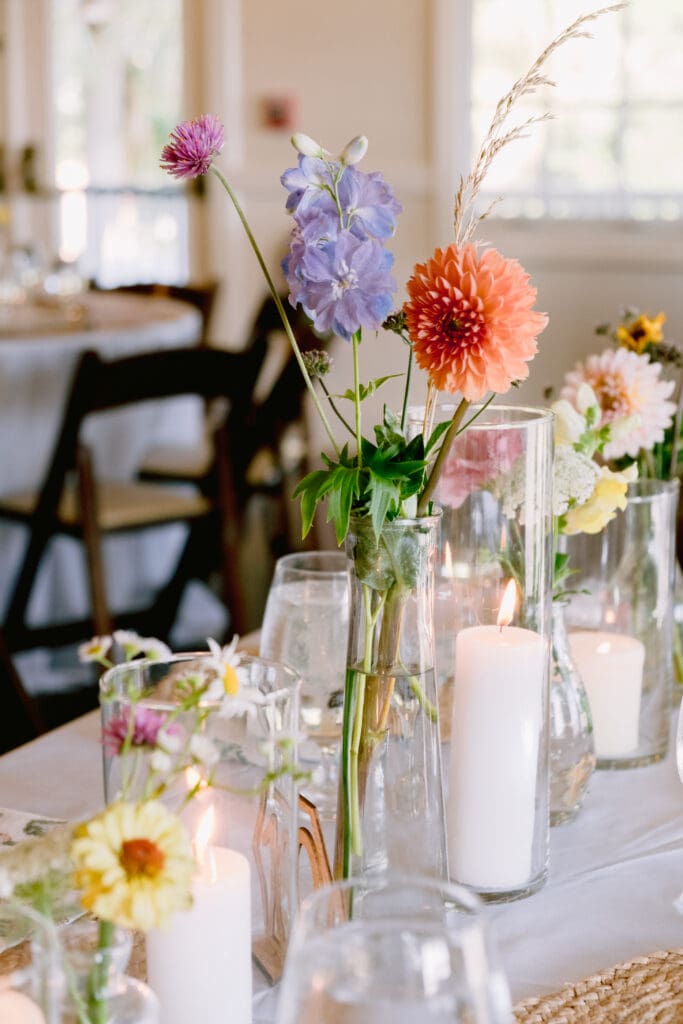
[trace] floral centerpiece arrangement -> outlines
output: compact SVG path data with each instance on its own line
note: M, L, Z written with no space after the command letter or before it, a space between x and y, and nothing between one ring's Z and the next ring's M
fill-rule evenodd
M248 684L235 637L226 648L209 639L209 654L188 663L190 667L174 676L174 710L162 712L147 705L145 691L132 689L123 708L105 719L101 740L106 754L121 763L120 786L114 801L101 812L79 823L61 826L43 836L0 851L0 895L39 925L66 977L71 1010L79 1024L105 1024L110 1018L105 982L115 929L146 931L165 927L174 915L192 905L191 883L197 867L191 842L181 818L182 811L200 792L219 785L214 772L222 754L204 728L209 713L229 717L252 714L264 698ZM79 648L81 660L110 668L121 658L126 666L139 658L154 661L171 657L170 649L158 639L141 637L129 631L116 631L112 637L96 637ZM72 974L54 922L86 911L98 920L97 954L84 987ZM283 757L278 772L296 773L295 761ZM266 770L261 783L264 790L273 780L273 774Z
M608 324L599 325L595 333L612 338L612 345L580 362L566 374L560 397L578 409L580 388L585 383L591 387L596 399L599 412L598 426L606 426L618 418L628 420L628 429L622 429L604 446L603 459L614 467L623 468L633 463L637 464L639 476L660 479L672 479L678 475L681 458L681 426L683 418L682 357L678 348L664 339L663 328L667 316L661 312L655 318L627 309L614 329ZM664 375L666 370L673 370L676 378L670 379Z
M245 229L319 415L330 447L322 456L324 467L313 471L299 484L304 534L310 529L318 504L325 502L339 542L346 539L356 578L352 631L360 640L351 644L344 707L337 869L343 876L365 863L360 823L366 790L379 751L385 749L392 715L402 721L435 718L434 693L427 693L432 656L408 635L422 632L430 639L430 589L424 582L433 558L425 537L434 530L432 498L453 441L477 413L467 413L473 402L485 403L526 377L547 317L533 309L537 294L519 263L473 241L477 227L490 211L478 212L475 203L488 168L499 152L547 114L510 126L509 115L519 99L551 84L543 70L547 60L565 41L585 35L586 25L604 12L600 11L579 18L555 39L499 103L471 173L460 181L454 204L454 241L417 265L407 285L408 300L394 313L393 257L387 247L401 207L381 172L362 172L358 166L367 151L367 139L357 136L336 156L305 134L297 134L291 139L298 153L297 165L281 176L293 222L289 251L283 263L292 305L300 304L318 331L333 331L351 344L352 384L342 396L330 396L320 378L325 360L302 355L270 274L234 190L214 161L223 146L223 127L217 118L208 114L177 126L162 154L162 167L181 181L212 172L225 188ZM360 363L364 335L383 329L399 335L406 354L405 395L400 414L387 409L369 437L363 427L363 402L389 379L363 380ZM405 423L413 361L428 374L426 409L422 432L409 438ZM443 390L460 395L452 418L434 426L437 395ZM351 404L348 416L339 408L339 401Z
M653 316L628 308L620 317L616 326L601 324L596 329L597 336L610 338L612 344L599 353L590 355L566 374L561 394L565 402L578 410L580 389L588 383L598 403L598 426L607 427L620 416L624 425L604 446L602 453L606 473L609 468L636 471L640 479L674 481L680 478L683 455L681 441L683 426L683 358L677 345L666 339L664 334L665 312ZM678 685L683 685L683 636L680 623L675 623L673 633L675 678Z

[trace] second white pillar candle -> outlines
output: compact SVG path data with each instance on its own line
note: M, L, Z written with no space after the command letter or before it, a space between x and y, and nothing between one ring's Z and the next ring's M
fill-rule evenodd
M531 880L540 738L544 709L543 691L548 649L540 634L523 628L491 626L470 627L459 632L456 641L456 659L449 773L448 824L449 869L452 879L480 890L508 891L523 887Z

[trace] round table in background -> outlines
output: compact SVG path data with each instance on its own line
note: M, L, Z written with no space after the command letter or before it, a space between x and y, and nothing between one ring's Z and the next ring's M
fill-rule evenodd
M201 334L201 316L195 308L176 299L119 292L88 292L62 304L30 304L0 309L0 494L39 487L50 459L75 366L81 353L89 348L110 359L148 351L196 344ZM93 451L97 471L115 479L130 479L147 448L160 444L192 443L201 432L203 411L198 399L174 399L98 416L86 429L86 438ZM108 573L111 586L110 605L116 609L146 604L146 598L162 584L173 567L185 528L175 526L133 537L112 537L105 540L105 558L114 571ZM89 608L82 546L67 537L53 542L42 567L28 612L34 623L85 616ZM4 612L9 592L26 540L26 531L17 525L0 525L0 617Z

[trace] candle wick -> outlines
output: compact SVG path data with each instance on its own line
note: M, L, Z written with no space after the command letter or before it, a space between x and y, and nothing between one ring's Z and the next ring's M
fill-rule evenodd
M503 625L502 622L499 626L499 632L502 636L503 629Z

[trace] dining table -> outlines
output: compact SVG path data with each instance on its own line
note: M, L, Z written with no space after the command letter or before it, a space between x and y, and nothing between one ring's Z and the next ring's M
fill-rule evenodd
M673 747L665 759L642 768L594 772L584 806L574 821L551 829L549 878L544 887L524 900L483 908L515 1001L555 992L564 985L638 956L683 947L683 918L675 905L683 887L683 788L677 774ZM94 711L0 758L0 806L73 821L83 818L103 805L99 713ZM254 1024L273 1024L277 992L254 967Z
M48 467L76 362L85 350L95 350L106 359L197 344L201 333L201 315L193 306L169 297L136 294L124 291L90 291L63 299L43 299L0 308L0 494L38 488ZM203 409L199 399L188 397L154 402L100 416L86 426L86 440L92 451L97 471L114 480L130 479L148 449L157 445L190 444L202 435ZM149 532L145 538L113 537L105 539L105 558L113 570L108 574L110 606L115 610L143 606L171 573L184 537L184 527L176 525ZM38 626L55 620L55 610L62 620L86 618L89 608L84 558L79 544L71 538L57 538L44 557L29 609L29 621ZM0 527L0 622L28 536L23 526L3 523Z

